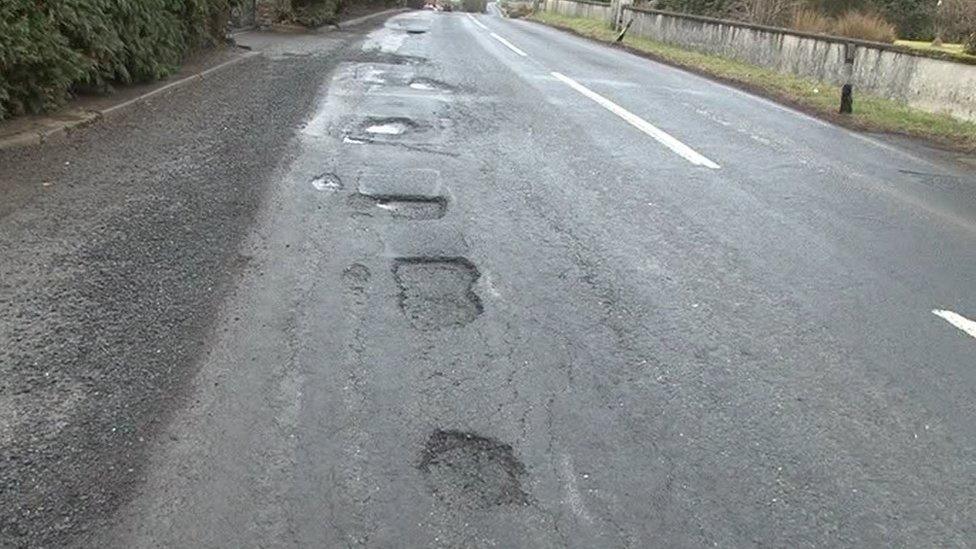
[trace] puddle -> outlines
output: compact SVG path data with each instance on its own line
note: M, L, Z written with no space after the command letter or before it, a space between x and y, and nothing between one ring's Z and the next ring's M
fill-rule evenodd
M395 117L393 118L377 118L367 119L363 126L364 130L367 134L388 136L401 135L416 128L417 124L409 118Z
M453 257L411 257L395 259L393 274L399 289L399 307L414 327L423 330L461 327L475 320L484 310L479 296L472 290L480 275L476 267L465 258Z
M451 87L444 83L433 79L423 78L415 78L408 84L411 89L427 91L450 91Z
M323 191L337 191L343 188L341 181L335 174L329 173L323 173L312 179L311 184L316 190Z
M422 452L418 468L424 475L433 494L448 505L482 509L511 505L528 505L528 495L522 489L521 478L526 472L522 463L516 458L512 446L497 440L472 433L450 430L436 430L429 437Z
M399 123L387 123L385 124L379 124L370 126L365 129L367 133L386 135L398 135L405 132L409 129L405 124Z
M357 194L350 197L348 204L360 214L370 215L371 211L378 209L386 212L394 218L413 220L423 220L440 219L445 215L447 208L447 198L441 197L402 195L375 195Z

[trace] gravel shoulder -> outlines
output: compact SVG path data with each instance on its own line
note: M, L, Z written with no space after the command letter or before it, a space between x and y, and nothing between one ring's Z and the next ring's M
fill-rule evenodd
M146 446L181 401L210 335L215 314L249 259L238 251L261 204L275 166L290 159L290 143L335 64L335 54L356 38L358 33L297 36L254 35L256 48L265 52L209 78L165 94L57 142L0 152L0 341L0 546L60 546L85 538L85 529L97 528L142 480Z

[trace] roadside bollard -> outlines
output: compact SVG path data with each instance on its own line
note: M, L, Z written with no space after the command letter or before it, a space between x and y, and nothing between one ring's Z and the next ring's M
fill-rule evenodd
M844 81L846 83L842 86L840 112L842 114L851 114L853 111L853 72L856 47L853 43L846 43L845 48Z

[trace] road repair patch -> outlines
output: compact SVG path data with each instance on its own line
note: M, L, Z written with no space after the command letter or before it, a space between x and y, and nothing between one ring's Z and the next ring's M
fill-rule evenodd
M399 302L400 309L415 327L425 330L464 326L472 321L483 312L482 302L472 288L480 276L476 267L467 259L452 257L411 257L395 259L393 274L400 291Z

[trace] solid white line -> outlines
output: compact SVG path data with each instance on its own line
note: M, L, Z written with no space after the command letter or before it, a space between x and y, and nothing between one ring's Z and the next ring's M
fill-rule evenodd
M572 79L558 72L550 72L553 76L580 93L621 118L693 164L703 166L712 169L720 169L719 165L700 154L670 135L608 99L589 89Z
M475 24L485 30L488 30L488 27L479 21L473 16L472 17L471 13L466 13L467 17L472 20Z
M954 326L972 337L976 338L976 321L970 320L954 312L946 310L937 310L939 309L931 311L936 315L942 318Z
M520 56L527 57L527 53L517 47L510 42L493 32L492 31L491 36Z

